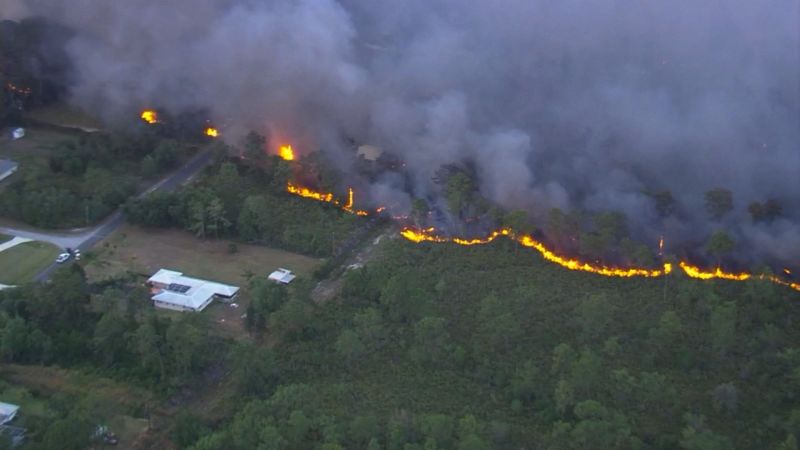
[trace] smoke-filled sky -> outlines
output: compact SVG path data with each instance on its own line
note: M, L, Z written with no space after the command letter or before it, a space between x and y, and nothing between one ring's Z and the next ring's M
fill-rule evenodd
M798 264L800 253L800 0L672 0L609 0L598 2L567 0L134 0L28 0L18 3L6 0L0 8L0 16L42 15L75 28L79 34L67 44L77 68L72 100L113 120L145 106L178 110L191 107L208 107L217 122L229 124L228 136L254 128L295 143L300 150L321 148L336 155L347 151L344 137L375 144L400 156L414 176L416 196L432 198L438 189L430 178L441 164L471 162L477 169L481 193L505 206L526 208L536 218L552 207L622 211L638 238L654 242L662 232L669 241L700 241L720 226L730 230L743 256ZM703 208L703 192L718 185L733 190L736 210L723 224L710 223ZM782 200L787 217L769 224L752 224L746 212L747 204L773 197ZM660 220L644 191L671 190L682 209L678 219ZM373 195L403 202L409 197L386 182L372 187Z

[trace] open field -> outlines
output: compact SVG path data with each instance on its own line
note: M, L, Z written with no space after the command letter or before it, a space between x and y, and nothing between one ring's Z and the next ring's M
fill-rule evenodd
M15 180L22 179L28 175L48 170L48 158L52 147L61 142L75 139L76 135L46 129L28 128L24 138L13 141L7 138L0 138L0 159L9 159L19 163L19 170L10 177L0 182L0 192Z
M32 281L34 276L41 270L50 264L60 252L58 248L50 244L36 241L32 242L28 242L15 246L0 253L0 284L16 285Z
M25 162L31 159L46 157L49 153L51 147L60 142L67 140L74 140L77 135L50 129L36 128L26 128L26 137L16 140L11 140L7 138L0 139L0 158L8 159L12 159L21 163Z
M83 129L85 131L94 131L99 129L103 126L99 121L89 115L85 112L77 108L64 104L55 104L25 112L26 116L31 119L36 121L43 122L63 127Z
M97 247L87 259L87 272L91 280L101 280L131 272L148 276L162 268L177 270L192 276L242 286L247 282L248 275L265 276L278 267L285 267L301 275L309 275L320 262L318 259L262 246L238 244L236 253L229 252L229 240L202 240L185 231L173 230L147 230L126 224Z

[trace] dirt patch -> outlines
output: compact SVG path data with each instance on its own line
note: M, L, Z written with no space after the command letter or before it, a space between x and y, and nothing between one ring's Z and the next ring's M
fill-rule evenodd
M235 243L226 240L200 239L187 232L178 230L145 230L136 226L125 225L96 247L91 257L87 259L87 272L91 280L98 281L131 272L149 276L161 268L181 271L187 275L241 286L245 286L251 276L266 276L278 267L286 267L301 276L309 276L321 260L293 253L262 246ZM237 248L232 253L231 243Z

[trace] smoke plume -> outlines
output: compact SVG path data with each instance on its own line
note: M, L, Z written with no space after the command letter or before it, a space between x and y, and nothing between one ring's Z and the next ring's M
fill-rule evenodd
M617 0L599 2L531 0L270 0L131 0L126 2L93 0L29 0L28 12L66 24L78 32L67 45L77 68L72 100L113 120L147 105L176 111L198 107L209 109L218 123L228 124L228 136L253 127L291 141L300 152L321 148L337 160L351 152L348 139L378 145L402 159L413 178L413 196L435 198L440 189L431 179L442 164L474 164L481 194L509 208L523 208L540 218L552 207L625 212L636 238L654 244L662 233L673 246L698 244L717 228L725 228L736 238L740 261L766 260L795 265L800 258L800 50L799 1L677 0L670 2ZM734 192L735 211L720 224L709 221L703 206L703 192L721 186ZM745 207L752 201L781 200L785 217L771 223L752 224ZM660 218L647 192L670 190L680 206L677 218ZM369 189L376 201L408 197L404 183L381 182Z

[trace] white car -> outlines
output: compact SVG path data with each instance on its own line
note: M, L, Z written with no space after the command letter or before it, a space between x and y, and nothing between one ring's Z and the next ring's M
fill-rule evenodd
M60 264L66 262L72 256L68 253L60 253L56 259L56 263Z

